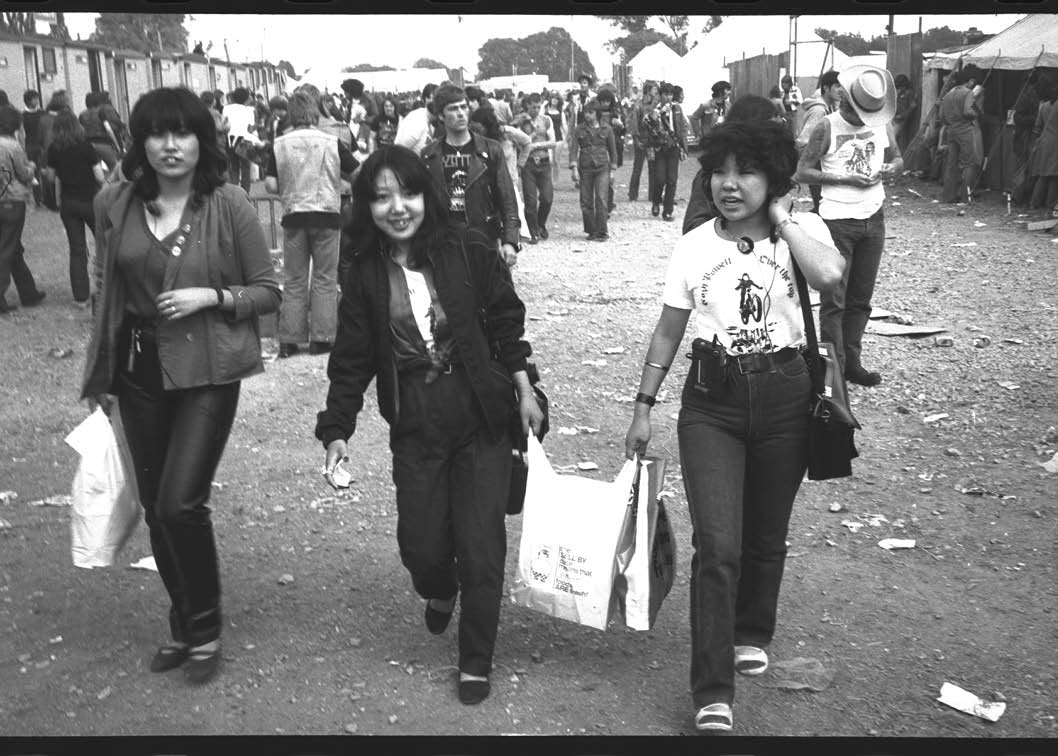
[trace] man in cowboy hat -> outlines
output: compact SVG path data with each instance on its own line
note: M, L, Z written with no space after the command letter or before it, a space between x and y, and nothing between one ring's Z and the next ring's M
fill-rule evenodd
M796 178L801 183L822 185L821 199L818 212L827 224L836 246L847 261L842 283L829 292L821 294L820 325L822 340L833 342L848 382L873 387L881 382L882 376L863 367L861 360L861 341L871 310L871 300L884 247L885 227L882 206L885 196L882 180L899 174L904 167L891 122L896 109L896 96L893 78L887 70L867 65L857 65L837 74L844 95L838 110L823 117L813 130L799 160Z

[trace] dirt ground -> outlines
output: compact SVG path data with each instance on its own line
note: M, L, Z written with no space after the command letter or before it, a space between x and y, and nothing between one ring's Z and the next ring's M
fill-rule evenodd
M66 270L67 247L57 214L31 211L24 237L29 263L49 296L42 306L1 318L0 491L8 491L0 510L0 736L246 735L693 735L688 681L688 583L690 532L673 427L687 362L680 359L660 394L651 453L666 457L678 553L676 582L652 631L593 630L504 604L490 699L468 708L456 700L455 632L433 637L422 626L422 608L399 561L386 431L371 393L351 447L357 478L347 495L335 496L319 474L324 452L311 433L326 392L325 356L267 362L266 373L245 382L238 417L213 490L226 619L222 673L207 687L189 688L180 673L150 674L145 664L167 633L165 595L156 573L127 567L151 552L142 525L116 567L87 571L71 566L69 507L39 503L68 493L78 457L62 440L88 413L77 397L90 316L73 306ZM1028 218L993 191L966 208L935 203L940 187L904 177L888 187L886 248L874 304L908 323L941 327L950 340L867 334L864 361L886 378L878 388L850 387L861 455L851 479L805 483L795 505L777 636L770 650L775 671L737 681L734 735L761 737L1048 739L1058 736L1058 560L1054 551L1058 474L1043 467L1058 451L1055 345L1058 341L1058 235L1025 229ZM680 225L651 218L649 202L626 202L630 160L620 169L609 243L586 244L567 170L559 180L549 242L526 247L514 278L529 311L528 330L552 405L552 431L544 443L556 467L595 461L600 479L613 478L623 461L623 441L647 339L658 315L665 264ZM957 711L936 700L945 681L1007 706L996 723ZM776 670L801 658L821 664L816 690L790 689ZM516 564L521 518L509 520L508 586ZM877 544L887 538L915 539L915 548L889 551ZM687 198L694 162L682 164L678 197ZM563 436L558 428L598 428Z

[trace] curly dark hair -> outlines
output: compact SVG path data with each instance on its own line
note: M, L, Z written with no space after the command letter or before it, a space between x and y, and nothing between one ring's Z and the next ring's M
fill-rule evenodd
M224 174L227 167L227 158L219 148L213 118L207 106L191 91L182 87L164 88L150 90L138 99L130 115L129 122L131 144L121 164L123 173L134 183L134 193L147 203L157 199L159 191L156 173L149 163L146 155L145 142L149 136L172 132L193 132L198 139L199 155L192 182L192 207L199 207L206 197L225 182Z
M721 167L729 155L734 156L738 167L759 170L767 177L769 199L786 194L796 185L793 179L797 167L798 155L792 134L784 125L773 121L727 121L711 130L702 143L702 153L699 159L706 183L714 169Z
M422 224L412 240L409 260L411 267L420 268L426 261L426 252L430 249L440 249L449 233L448 220L448 202L442 191L431 175L425 162L410 149L397 145L378 147L361 165L352 185L352 212L346 228L353 250L368 251L386 247L388 240L375 223L371 211L371 204L376 198L375 189L376 181L383 170L390 169L402 187L411 193L424 195L424 216Z

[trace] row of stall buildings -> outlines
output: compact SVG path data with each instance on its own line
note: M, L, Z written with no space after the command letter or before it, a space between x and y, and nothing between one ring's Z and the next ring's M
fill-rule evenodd
M45 106L54 90L66 90L75 109L83 107L85 95L91 92L107 91L123 119L127 119L132 106L143 93L161 86L185 86L196 92L219 89L228 92L240 86L264 94L266 98L288 92L293 86L284 70L267 61L235 62L192 53L147 54L128 50L117 50L89 41L66 41L42 35L18 35L0 30L0 85L14 105L21 108L23 91L32 89L40 92Z

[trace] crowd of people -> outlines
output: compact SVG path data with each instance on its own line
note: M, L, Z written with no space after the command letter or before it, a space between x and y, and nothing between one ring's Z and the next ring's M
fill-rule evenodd
M576 90L511 97L445 82L425 86L414 103L390 94L376 97L350 78L336 97L309 84L268 101L241 87L228 94L162 87L141 97L124 125L104 94L90 95L78 117L59 92L42 112L38 93L26 92L24 113L0 102L0 161L12 166L0 204L0 294L13 278L23 307L44 299L26 265L20 239L27 202L43 202L53 181L70 246L70 283L76 302L93 304L94 326L80 395L121 414L158 569L170 600L169 635L149 664L155 673L182 667L191 682L209 681L219 669L222 621L216 548L209 508L211 481L233 425L241 381L263 371L256 319L278 310L279 357L328 353L328 391L315 423L328 483L340 487L367 389L375 382L380 413L389 425L398 518L397 544L431 633L443 634L458 606L458 697L468 705L487 698L503 593L506 500L514 450L544 421L531 384L525 310L512 275L523 243L546 243L555 182L565 162L577 187L586 240L605 243L627 137L634 162L626 200L637 202L644 165L651 216L673 222L678 172L693 134L702 149L680 235L669 261L658 321L648 345L624 447L629 458L648 452L652 405L693 316L694 344L678 421L680 459L692 524L690 680L696 730L730 731L736 676L764 673L774 632L791 508L806 470L809 379L796 275L821 293L820 327L848 381L869 388L884 378L864 365L862 339L885 242L884 181L903 171L901 84L882 68L855 66L824 73L808 98L786 76L772 93L734 95L729 81L714 82L709 100L688 117L679 85L647 81L627 99L583 74ZM977 142L958 117L971 119L976 81L969 71L941 102L950 173L962 167L965 187ZM281 285L247 190L258 176L282 204L283 272ZM1054 91L1040 84L1039 139L1058 138ZM796 211L795 200L802 184L811 189L812 211ZM95 257L90 267L84 227L95 233ZM1041 189L1049 201L1058 188L1054 173Z

